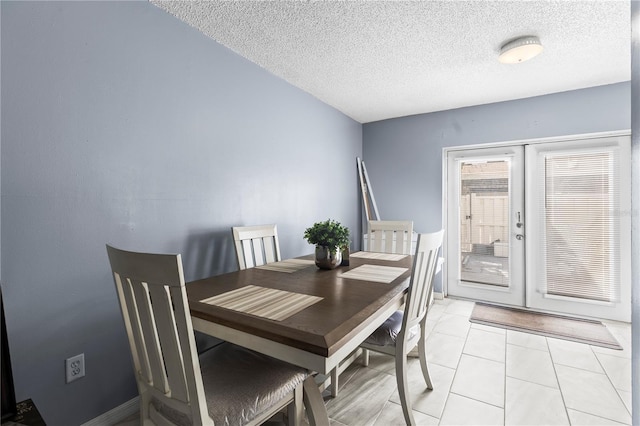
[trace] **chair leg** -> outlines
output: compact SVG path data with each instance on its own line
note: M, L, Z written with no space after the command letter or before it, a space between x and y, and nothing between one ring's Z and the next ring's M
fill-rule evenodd
M288 405L287 410L288 426L298 426L302 424L303 414L303 386L298 386L294 391L294 401Z
M151 418L151 405L150 398L147 392L140 393L140 424L143 425L152 425L154 424Z
M426 340L424 331L424 324L421 324L421 336L418 343L418 350L421 368L426 385L429 390L433 390L433 385L428 369L426 353Z
M407 369L407 352L399 347L396 347L396 376L399 395L401 403L406 424L410 426L415 426L416 424L412 412L412 408L408 386Z
M303 383L303 398L310 426L329 426L328 414L318 387L313 376L309 376Z

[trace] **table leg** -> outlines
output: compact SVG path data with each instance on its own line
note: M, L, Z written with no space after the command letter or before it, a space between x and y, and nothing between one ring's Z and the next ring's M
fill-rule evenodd
M338 396L339 376L339 368L337 367L331 371L331 394L334 398Z

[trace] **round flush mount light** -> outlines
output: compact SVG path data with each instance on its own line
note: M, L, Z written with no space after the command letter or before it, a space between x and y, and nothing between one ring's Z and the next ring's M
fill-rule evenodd
M510 41L503 45L500 52L499 60L501 63L514 64L523 62L533 58L542 52L543 48L537 36L525 36Z

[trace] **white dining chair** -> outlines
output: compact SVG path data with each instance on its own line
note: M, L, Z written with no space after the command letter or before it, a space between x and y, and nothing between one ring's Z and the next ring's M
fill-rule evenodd
M395 367L398 390L405 420L408 425L416 425L412 412L412 406L408 388L407 367L407 357L410 351L417 345L422 373L428 389L434 389L429 373L426 356L426 317L433 290L433 278L437 270L439 258L438 253L442 244L444 229L434 233L418 235L417 245L407 297L403 311L397 311L381 326L365 340L361 347L395 357ZM368 351L363 363L368 366Z
M386 221L374 220L368 222L368 233L365 242L365 251L393 254L411 254L413 227L413 221ZM353 361L356 356L350 356L331 371L331 394L335 399L339 394L339 376ZM368 359L368 352L366 348L361 348L363 359Z
M278 237L277 227L274 223L268 225L242 226L232 227L233 238L236 251L238 266L240 270L263 265L269 263L276 262L281 260Z
M413 221L387 221L375 220L368 222L367 247L366 251L395 254L412 254Z
M304 416L303 401L311 424L328 425L328 418L317 384L307 370L225 342L197 356L196 348L180 255L138 253L120 250L106 245L131 351L140 398L140 416L142 425L256 425L261 424L286 407L290 424L298 425Z

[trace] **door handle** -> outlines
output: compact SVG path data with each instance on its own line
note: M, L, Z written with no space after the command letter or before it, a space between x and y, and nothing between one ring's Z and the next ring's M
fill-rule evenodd
M524 235L522 234L516 234L515 236L517 240L522 240L524 239Z

